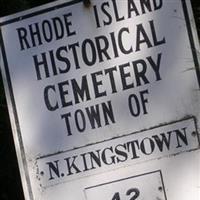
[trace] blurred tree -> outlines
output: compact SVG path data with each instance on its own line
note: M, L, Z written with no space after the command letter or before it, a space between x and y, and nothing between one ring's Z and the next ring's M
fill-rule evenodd
M191 0L192 5L193 9L194 15L195 20L198 33L198 37L200 41L200 1L198 0L199 1L195 0Z
M23 10L27 9L29 7L28 5L28 1L24 0L0 0L0 15L3 16L13 13Z

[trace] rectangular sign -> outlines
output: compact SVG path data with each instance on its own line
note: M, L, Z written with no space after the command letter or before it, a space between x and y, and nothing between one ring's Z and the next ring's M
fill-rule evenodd
M162 175L160 171L155 171L157 172L151 172L146 174L138 175L133 177L129 177L119 180L114 180L113 182L103 183L99 185L93 186L85 189L86 199L87 200L92 200L94 199L99 200L103 199L107 200L114 199L122 199L126 200L130 199L134 200L135 199L146 199L153 200L157 199L161 200L167 200L166 198L164 184L162 179Z
M199 145L200 115L200 72L198 55L199 47L190 0L175 0L171 1L159 0L91 0L90 6L85 6L82 0L61 0L46 5L5 17L0 19L1 60L1 70L5 88L15 144L19 163L25 196L26 200L75 200L90 200L96 192L103 195L109 195L108 200L122 200L131 199L140 200L141 196L136 197L130 196L138 193L128 189L129 182L135 184L144 197L154 198L150 192L160 184L162 173L162 180L165 184L165 191L152 193L160 199L177 200L199 200L200 185L199 172L200 156ZM122 184L121 191L114 191L109 183L115 183L117 188ZM149 176L153 185L145 183ZM103 193L103 183L107 192Z
M97 143L81 147L76 149L58 153L53 155L41 156L43 157L37 159L36 166L38 169L38 177L42 187L49 187L57 184L100 173L104 173L109 170L113 170L122 167L133 165L147 161L161 158L195 150L199 148L199 141L194 119L190 118L177 122L171 123L139 132L133 133Z

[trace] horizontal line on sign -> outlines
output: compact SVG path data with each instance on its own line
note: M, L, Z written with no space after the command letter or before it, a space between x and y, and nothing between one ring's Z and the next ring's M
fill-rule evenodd
M65 7L78 3L82 2L82 0L72 0L72 1L56 5L56 6L49 7L49 8L42 9L38 11L37 11L27 14L11 19L4 21L0 23L0 26L8 25L9 24L23 20L29 18L39 15L43 14L47 12L59 9Z
M114 137L109 139L98 142L88 144L83 146L77 147L71 149L60 151L59 151L55 153L39 156L35 159L37 160L46 158L57 155L70 152L76 150L77 150L94 145L99 144L116 139L126 137L131 135L136 134L150 130L157 128L166 126L167 125L171 125L179 122L186 121L192 119L194 121L196 132L197 132L197 129L196 119L195 116L187 116L179 120L173 121L166 123L162 123L158 125L145 129L138 131L133 132L128 134L123 135ZM200 146L200 143L199 134L197 133L198 145L199 144Z

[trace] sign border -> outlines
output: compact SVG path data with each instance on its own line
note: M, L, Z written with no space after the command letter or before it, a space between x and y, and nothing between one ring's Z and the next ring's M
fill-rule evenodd
M20 149L21 160L17 160L22 162L23 166L23 170L25 177L26 183L22 183L22 184L27 186L29 198L30 200L34 200L35 199L33 193L31 185L30 177L28 169L27 159L25 153L25 152L20 126L14 95L13 90L8 64L8 60L6 54L3 38L1 26L4 26L10 24L29 18L46 13L47 12L70 6L82 2L82 0L72 0L65 3L61 3L55 6L51 6L40 10L25 14L22 13L22 15L11 19L0 22L0 39L1 49L3 60L3 65L1 71L4 67L6 78L3 78L3 81L5 81L4 86L5 89L7 94L5 95L9 95L9 99L11 102L12 109L12 113L14 117L14 121L13 122L15 126L16 130L16 131L12 130L14 136L14 132L16 133ZM199 87L200 89L200 69L199 62L195 46L195 42L193 36L193 31L191 23L190 15L188 10L188 6L186 2L188 0L180 0L182 5L184 17L185 17L186 28L188 33L189 40L196 72L197 79ZM6 87L5 85L7 85L7 89ZM27 12L29 11L28 9ZM7 102L8 104L8 99Z

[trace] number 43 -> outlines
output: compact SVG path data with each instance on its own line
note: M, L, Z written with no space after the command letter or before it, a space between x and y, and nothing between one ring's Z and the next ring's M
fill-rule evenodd
M131 189L127 190L126 195L127 196L131 197L127 200L135 200L139 197L140 193L140 191L136 188L129 188ZM112 198L112 200L122 200L119 192L116 192Z

